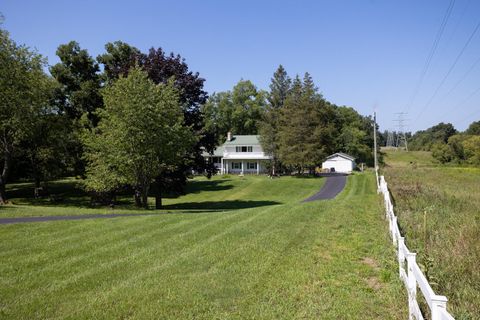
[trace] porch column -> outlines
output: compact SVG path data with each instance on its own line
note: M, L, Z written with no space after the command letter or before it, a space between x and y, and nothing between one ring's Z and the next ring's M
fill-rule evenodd
M241 173L243 176L244 172L244 162L242 159L241 164Z
M257 175L259 175L260 169L260 162L257 160L256 164L257 162Z

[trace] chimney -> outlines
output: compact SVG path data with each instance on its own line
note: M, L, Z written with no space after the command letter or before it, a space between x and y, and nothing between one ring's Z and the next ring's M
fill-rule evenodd
M227 133L227 140L229 143L232 139L232 135L230 131Z

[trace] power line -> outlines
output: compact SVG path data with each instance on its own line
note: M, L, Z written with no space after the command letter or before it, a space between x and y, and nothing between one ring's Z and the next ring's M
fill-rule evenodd
M458 86L461 83L465 80L470 73L470 72L474 70L476 66L480 61L480 56L470 67L460 79L447 93L444 97L444 98L451 94Z
M453 31L449 38L448 37L447 43L449 44L454 37L460 25L464 20L464 17L467 12L470 5L470 2L473 0L468 0L466 4L453 29Z
M456 106L454 108L455 110L459 108L460 106L464 104L472 98L478 93L480 92L480 87L477 88L477 89L473 91L470 95ZM461 120L459 121L462 122L472 116L480 112L479 110L478 110L474 112Z
M475 111L476 112L470 114L466 117L459 121L459 123L463 123L466 120L480 113L480 110L479 110Z
M439 43L449 19L455 3L455 0L451 0L448 7L438 31L426 60L419 79L407 106L407 113L412 105L417 95L424 80L426 74L429 68L434 55L437 49Z
M431 104L448 77L451 73L460 59L463 54L468 46L480 27L480 22L479 22L473 31L465 44L462 49L457 56L454 62L451 66L446 74L440 83L437 87L434 93L431 97L427 103L421 110L416 119L417 120L418 120L425 110Z

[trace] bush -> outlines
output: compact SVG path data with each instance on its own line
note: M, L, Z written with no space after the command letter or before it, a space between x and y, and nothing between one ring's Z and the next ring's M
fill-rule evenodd
M432 156L438 161L443 164L452 161L454 158L454 154L451 149L447 144L439 143L435 143L432 147Z

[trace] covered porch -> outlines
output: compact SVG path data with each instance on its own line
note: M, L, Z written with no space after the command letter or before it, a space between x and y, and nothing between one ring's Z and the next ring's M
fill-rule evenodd
M262 159L230 159L222 158L221 174L259 174L264 172L265 168L262 164Z

